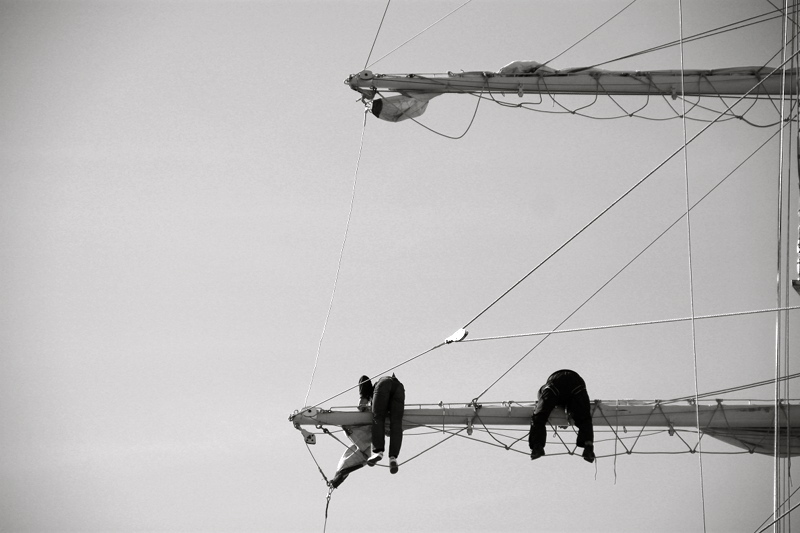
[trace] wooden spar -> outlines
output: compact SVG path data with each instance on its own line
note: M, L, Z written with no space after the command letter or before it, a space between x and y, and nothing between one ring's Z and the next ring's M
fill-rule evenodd
M630 400L608 401L595 400L593 404L593 424L597 426L615 426L664 428L677 427L697 427L695 406L686 401L678 403L666 403ZM463 427L468 425L505 426L526 426L530 424L534 406L482 405L477 410L470 406L457 407L447 406L406 406L404 413L404 429L425 426L450 426ZM727 402L719 401L698 404L700 424L701 429L710 428L728 429L743 428L772 428L774 423L774 404L753 401ZM351 426L371 424L372 413L343 408L339 410L308 408L298 412L289 418L295 426ZM782 425L794 428L800 428L800 401L785 403L782 417ZM555 409L550 418L550 424L557 426L571 425L562 409Z
M344 82L371 100L376 91L407 93L467 93L552 94L649 95L664 95L675 97L681 94L681 71L675 70L645 71L607 71L595 69L578 71L562 71L528 74L502 74L491 72L468 72L424 75L412 74L383 75L366 70L352 75ZM782 72L769 67L749 67L711 70L698 70L684 71L683 77L685 96L741 96L752 90L749 96L780 96ZM788 96L796 93L797 69L787 69L785 91Z

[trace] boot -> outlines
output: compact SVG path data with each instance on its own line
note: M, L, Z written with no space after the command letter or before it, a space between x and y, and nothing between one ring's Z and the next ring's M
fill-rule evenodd
M367 465L371 467L375 465L378 462L382 460L383 456L383 452L381 451L379 452L373 452L371 456L369 457L367 461Z
M593 445L589 445L587 444L584 449L582 455L585 461L592 463L595 461L595 456L594 452Z

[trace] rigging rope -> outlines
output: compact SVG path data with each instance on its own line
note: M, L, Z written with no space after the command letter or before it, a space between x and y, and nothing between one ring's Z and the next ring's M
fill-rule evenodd
M781 13L780 17L788 16L789 13L795 14L797 10L797 5L793 3L791 11L786 8L786 2L784 2L784 7L782 8L778 6L771 0L767 0L768 3L773 6L773 8ZM800 26L798 25L797 21L790 17L788 17L788 20L791 21L795 34Z
M604 458L628 455L668 455L701 453L708 455L741 455L754 453L750 449L739 451L701 451L691 445L680 435L688 431L677 429L664 429L645 432L643 427L636 435L622 436L612 428L610 432L614 441L622 444L625 451L597 455L598 458ZM529 452L512 447L527 437L527 431L522 437L518 438L503 435L499 432L475 426L473 429L475 434L486 434L492 441L484 440L475 436L463 434L467 427L442 429L427 425L423 425L418 427L430 430L423 433L408 433L404 436L413 437L444 433L448 436L406 460L401 465L407 464L453 437L458 437L462 439L521 454L528 455ZM643 451L637 449L637 444L644 438L655 437L666 433L676 437L686 448L680 451ZM561 453L547 453L548 458L563 455L575 455L575 447L571 448L560 435L558 429L550 425L558 441L548 441L548 444L562 444L566 450ZM509 445L505 444L496 437L497 435L514 441ZM625 439L634 441L629 447L624 444ZM598 439L595 443L606 442L612 439ZM574 427L570 430L574 433ZM598 433L604 432L598 429Z
M767 517L756 529L756 533L761 533L767 529L772 525L794 509L794 508L790 509L780 517L779 517L772 522L766 525L770 518L774 517L774 514ZM783 505L791 501L791 497L800 489L800 487L794 491L785 501L784 499ZM800 505L800 503L797 504Z
M681 86L682 104L682 125L685 185L686 215L687 241L689 281L689 291L691 322L691 331L695 396L695 407L697 438L697 446L701 452L698 456L699 467L702 516L704 533L706 529L706 521L702 453L699 408L697 397L699 393L698 382L698 371L694 299L692 253L691 217L690 213L689 180L686 117L684 50L682 0L678 0L678 17L679 21Z
M331 485L330 484L328 491L327 497L326 499L325 516L325 520L324 524L323 533L325 533L327 526L328 512L330 503L334 489L335 488Z
M549 65L553 61L561 56L579 44L611 21L618 16L636 2L638 0L633 0L610 18L601 24L582 38L577 41L573 44L557 55L544 63L543 65Z
M307 442L305 444L313 460L324 480L326 484L330 485L330 482L322 469L316 459Z
M800 39L800 27L794 19L790 19L793 26L792 37L791 41L792 45L791 52L796 52L798 48L798 39ZM787 315L786 320L786 329L785 372L789 373L790 363L789 320ZM786 460L787 479L787 491L792 485L792 459L790 455ZM796 91L795 99L790 106L789 117L797 114L797 100L800 99L800 91ZM789 143L789 154L788 173L791 178L792 174L791 140ZM786 444L788 449L790 442L789 435L793 429L790 421L787 421L787 435ZM787 279L790 278L790 265L788 249L788 241L787 243ZM785 385L784 393L786 397L790 397L790 387L788 381ZM796 128L796 122L790 122L789 137L791 138L793 129ZM787 208L787 233L789 230L789 208ZM794 69L799 68L796 59L791 63ZM789 289L787 280L787 290L786 301L789 302ZM791 207L791 195L789 192L787 201ZM788 518L788 527L791 532L791 517ZM791 494L788 499L788 505L791 505ZM797 174L797 169L800 168L796 164L794 173ZM794 0L793 7L797 6L797 0ZM800 178L797 183L800 184Z
M552 93L547 93L548 98L561 109L556 111L536 108L531 106L537 106L543 104L543 98L538 102L531 102L513 103L498 99L494 93L490 93L482 98L489 99L494 103L503 107L517 108L539 113L550 114L568 114L595 120L614 120L632 118L657 122L673 120L681 118L681 114L673 108L671 103L664 94L655 94L647 95L647 100L640 108L632 112L623 109L623 114L611 116L594 116L590 114L581 112L579 110L594 106L595 102L574 110L561 102ZM750 111L759 100L766 99L761 95L752 98L751 106L743 113L728 113L729 109L721 112L708 106L700 105L700 99L692 104L692 110L687 112L686 120L706 123L710 120L688 115L694 109L700 109L713 114L721 113L728 117L717 122L725 122L736 119L744 122L751 126L759 128L769 128L778 125L779 121L771 122L767 124L759 124L747 119L745 115ZM639 113L648 106L651 96L657 96L673 112L672 116L665 117L647 116ZM723 105L726 97L717 94ZM618 102L612 98L613 102L622 109ZM681 96L677 94L677 98L683 100Z
M784 198L784 132L786 125L782 122L779 128L780 134L779 149L777 226L777 239L776 298L779 308L784 300L781 293L783 267L782 263L783 231L782 221ZM774 430L779 436L780 424L780 385L778 380L781 374L781 351L786 345L782 344L781 333L781 317L778 313L775 324L775 376L776 380L774 392L775 409ZM774 513L777 522L780 509L779 503L782 491L781 478L780 445L779 440L776 436L774 443L773 497ZM784 0L783 23L781 40L782 48L782 58L785 59L787 54L788 16L788 4ZM784 62L782 73L784 76L781 81L780 118L784 119L785 105L785 79L786 67ZM787 268L786 297L788 303L788 270Z
M371 47L365 64L364 69L366 69L377 41L378 36L380 32L390 4L392 0L388 0L377 31Z
M369 68L379 62L383 59L427 31L433 27L473 1L474 0L467 0L467 1L430 25L418 33L396 47L370 64L365 67L365 69Z
M457 140L462 138L468 133L472 126L477 114L483 96L484 86L481 90L473 115L465 131L461 135L457 136L450 136L437 131L423 124L414 118L410 117L412 121L426 129L436 134L449 139L453 140Z
M758 533L762 533L767 530L771 526L780 520L785 516L786 516L800 505L800 502L799 502L793 506L788 510L776 518L774 520L758 531Z
M442 342L420 353L409 358L404 361L372 376L370 376L370 381L380 376L388 373L437 349L446 344ZM307 408L315 408L356 388L358 388L358 383L345 389L336 394Z
M324 338L327 325L333 305L345 247L349 230L353 209L356 192L356 188L359 168L362 154L367 117L365 109L356 165L354 173L351 198L344 234L339 256L330 300L317 349L311 377L309 385L304 401L304 405L307 405L309 396L317 367L322 344Z
M784 16L779 8L775 8L773 11L754 16L693 35L685 38L682 42L686 43L718 35L732 31L739 30L749 26L777 19ZM594 68L618 61L666 49L680 44L680 41L674 41L629 54L582 68L587 69ZM762 20L754 20L764 17L769 17ZM742 24L746 22L750 22L747 24Z
M312 458L324 480L328 488L328 492L326 501L325 514L324 524L323 529L323 533L325 532L327 527L328 511L330 502L334 488L323 471L316 459L307 442L305 444Z
M464 338L461 342L463 343L506 339L523 337L549 335L563 333L570 333L639 326L691 321L693 317L680 317L674 318L614 324L576 328L535 332L515 334L481 337ZM798 310L800 306L787 306L785 307L773 308L702 315L694 316L695 320L730 317L764 313Z
M662 400L661 403L664 404L674 403L687 401L696 398L704 398L716 396L758 387L773 384L777 380L773 379L765 380L744 385L742 385L695 395L681 397L668 400ZM782 377L777 381L783 381L787 382L793 379L800 377L800 372Z

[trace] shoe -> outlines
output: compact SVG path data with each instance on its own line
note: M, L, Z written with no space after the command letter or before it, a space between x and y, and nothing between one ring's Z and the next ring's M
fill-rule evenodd
M394 456L389 458L390 464L390 473L395 475L398 471L398 465L397 460Z
M531 454L531 460L535 460L545 455L545 452L543 448L535 448L537 449L532 449Z
M375 452L368 458L367 463L367 465L371 467L375 465L378 462L382 460L383 456L383 452Z
M587 445L584 449L582 455L585 461L592 463L595 461L595 456L593 448L593 446Z

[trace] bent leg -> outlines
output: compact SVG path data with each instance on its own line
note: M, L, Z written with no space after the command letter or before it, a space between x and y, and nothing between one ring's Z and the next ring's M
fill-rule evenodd
M385 448L385 424L391 392L391 381L382 379L375 385L372 402L372 412L373 416L372 429L372 447L373 453L383 452Z
M547 423L550 415L556 404L554 394L546 388L541 394L533 413L529 438L529 445L532 450L543 450L546 443Z
M405 392L403 384L395 380L393 390L389 404L390 428L390 433L389 456L397 458L401 448L403 437L403 428L402 423L404 412Z
M585 389L571 396L567 406L567 410L572 417L575 424L578 429L578 433L576 442L577 446L582 447L589 445L593 445L593 427L591 411L591 403L588 394Z

